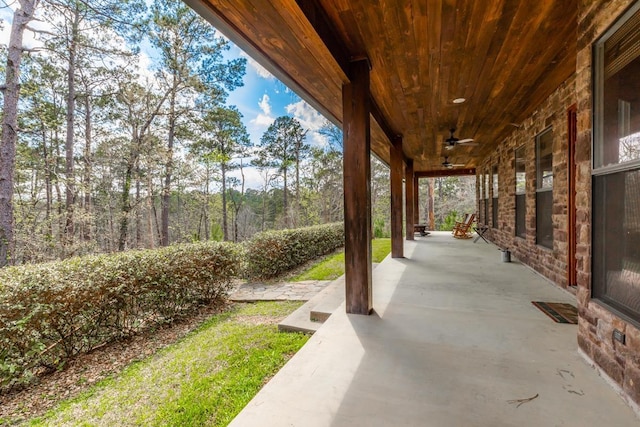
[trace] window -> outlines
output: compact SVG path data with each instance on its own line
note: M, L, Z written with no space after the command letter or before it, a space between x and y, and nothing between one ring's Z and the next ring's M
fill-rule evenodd
M483 201L484 188L483 183L484 185L484 178L482 173L481 172L478 176L478 186L479 190L478 194L479 202L479 207L478 216L479 214L478 222L484 224L484 220L483 216L484 210L484 199Z
M604 35L595 45L596 71L594 117L594 169L607 168L619 169L618 165L640 162L640 77L640 16L640 6L636 4L625 17Z
M492 224L494 228L498 228L498 202L499 198L498 177L498 166L493 164L492 171L492 214Z
M553 228L552 219L553 197L553 152L552 148L553 142L553 133L551 127L536 137L536 244L552 249L553 247Z
M484 224L488 224L489 219L488 212L489 201L490 183L490 175L488 170L487 172L484 176L484 181L485 179L484 186L485 193L484 198L485 199L484 206Z
M525 151L525 147L523 146L515 150L515 163L516 185L516 224L515 228L516 232L516 236L524 238L526 237L526 177Z
M640 7L640 3L636 3L620 20L597 41L594 47L595 58L594 85L593 196L593 229L592 296L633 320L640 323L640 89Z

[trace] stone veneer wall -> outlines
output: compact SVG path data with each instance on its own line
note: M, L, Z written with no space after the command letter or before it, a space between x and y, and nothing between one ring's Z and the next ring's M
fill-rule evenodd
M578 290L577 295L580 317L579 321L578 340L579 347L614 381L624 390L625 395L637 404L640 404L640 329L635 325L614 314L596 301L591 299L591 206L591 155L592 133L592 45L634 1L630 0L601 0L597 1L580 1L578 15L578 40L576 70L577 113L578 113L576 158L577 170L577 226ZM613 340L612 336L614 328L626 334L626 345Z
M498 226L493 225L488 237L501 248L508 248L516 258L562 287L567 287L567 226L568 217L567 212L567 163L567 142L568 138L567 119L567 109L575 103L575 80L572 76L566 81L522 123L501 143L493 154L483 160L478 169L479 174L491 173L492 166L498 164L499 187L498 214ZM554 229L553 235L554 239L553 250L536 245L536 167L535 136L549 127L553 128L553 166L554 176L552 221ZM515 149L525 146L526 157L526 238L515 237L515 219L516 215L515 202ZM491 225L493 189L490 185L490 194L487 223Z
M596 300L591 300L591 213L592 201L591 197L592 96L592 45L635 0L581 0L578 14L576 74L562 85L526 120L502 143L496 151L479 165L477 174L490 173L492 165L499 163L499 224L488 235L501 248L509 248L516 257L561 287L567 286L567 142L567 109L573 104L577 104L576 178L577 302L580 316L577 337L579 348L623 391L623 395L638 409L640 404L640 331L638 324L615 314ZM554 244L552 250L537 246L535 242L535 189L536 185L535 158L535 136L551 125L554 132L553 155L554 185L553 206ZM525 144L526 150L526 239L515 237L515 149ZM623 332L626 337L625 345L613 340L613 329ZM491 223L491 208L490 204L487 223Z

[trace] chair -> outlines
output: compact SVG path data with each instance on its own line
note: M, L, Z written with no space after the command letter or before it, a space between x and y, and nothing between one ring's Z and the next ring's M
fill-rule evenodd
M472 224L475 219L475 212L470 214L466 214L465 219L461 222L456 222L453 231L453 237L463 239L467 239L472 237L470 231Z

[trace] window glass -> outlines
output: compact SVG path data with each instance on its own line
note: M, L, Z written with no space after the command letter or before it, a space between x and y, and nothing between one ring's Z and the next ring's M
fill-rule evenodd
M493 193L493 198L498 198L499 196L499 186L498 167L499 166L495 165L492 168L492 172L493 182L492 180L493 185L492 189Z
M526 194L526 184L525 151L525 147L523 146L516 149L515 154L515 162L516 184L516 194Z
M592 248L592 296L633 321L640 323L640 2L636 2L595 44L594 91L594 116L592 222L593 231Z
M553 142L553 133L550 128L537 136L536 141L536 162L537 182L536 180L537 189L549 189L553 188L553 170L552 166L553 154L552 148Z
M640 14L632 9L623 21L614 26L596 45L596 93L594 141L594 167L598 168L640 160L640 89L640 19ZM634 9L638 9L637 4Z
M552 128L544 131L536 137L536 174L537 178L536 183L537 188L536 195L536 244L551 249L553 248L553 225L552 221L553 205L553 172L552 168L553 160L552 144L553 140L553 135Z
M488 171L486 172L488 173L484 174L485 184L484 182L485 193L484 198L487 199L489 198L490 186L490 175Z

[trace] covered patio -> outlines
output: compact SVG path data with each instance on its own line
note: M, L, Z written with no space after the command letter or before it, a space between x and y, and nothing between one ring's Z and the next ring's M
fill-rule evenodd
M578 352L576 344L577 325L555 323L530 303L535 300L573 302L572 294L558 288L519 262L503 263L497 246L454 239L449 232L436 232L428 237L418 237L405 247L407 259L386 258L374 271L374 312L371 316L347 315L343 304L308 342L247 406L233 422L232 426L336 426L355 425L378 426L595 426L600 425L635 426L639 423L634 413L596 371L589 366ZM526 403L508 401L535 397Z
M366 424L399 419L410 425L427 414L434 425L629 425L632 413L577 355L578 347L634 408L640 404L640 262L638 216L640 169L640 148L620 151L640 134L640 0L510 0L416 0L404 2L357 0L184 0L234 42L343 131L345 255L345 305L264 392L271 398L254 402L238 420L240 426L251 412L260 411L264 420L288 419L295 425ZM550 283L514 264L498 264L498 251L457 241L414 240L413 225L418 221L418 178L454 174L477 175L477 216L488 231L485 237L502 248L509 248L519 260L545 277ZM371 266L371 158L374 154L390 167L392 257L373 273ZM530 304L531 299L558 298L578 305L579 328L553 325ZM516 409L504 401L539 396Z

